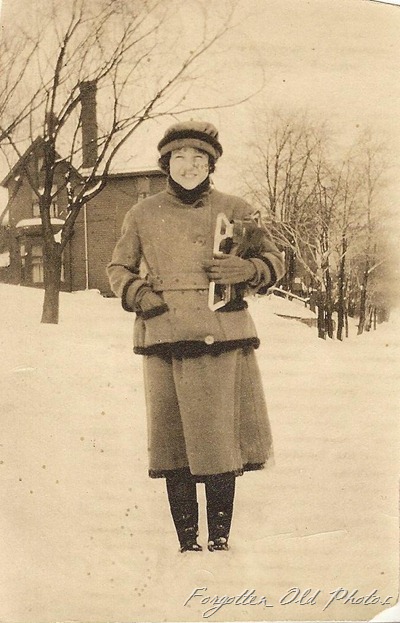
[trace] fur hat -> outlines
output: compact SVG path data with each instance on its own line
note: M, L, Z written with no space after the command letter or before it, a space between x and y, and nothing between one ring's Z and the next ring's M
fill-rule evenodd
M218 131L215 126L208 122L192 121L178 122L168 128L158 145L158 149L161 156L183 147L192 147L203 151L209 154L216 160L222 155L223 151L222 147L218 139Z

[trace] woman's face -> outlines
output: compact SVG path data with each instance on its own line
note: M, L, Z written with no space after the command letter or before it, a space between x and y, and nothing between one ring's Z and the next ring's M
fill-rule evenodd
M209 173L209 159L207 154L193 147L184 147L180 149L172 151L169 164L170 174L174 181L187 190L191 190L195 188L205 180Z

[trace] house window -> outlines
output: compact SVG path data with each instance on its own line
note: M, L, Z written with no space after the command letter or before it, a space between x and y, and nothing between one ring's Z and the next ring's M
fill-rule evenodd
M59 214L57 198L57 186L53 186L51 192L53 199L50 208L50 218L57 218ZM33 191L32 211L32 215L36 218L40 217L39 200L37 196ZM43 188L39 188L39 192L43 192Z
M64 258L64 254L62 254L61 263L61 282L64 282L65 280L65 271Z
M32 283L43 283L44 279L43 268L43 248L41 244L35 244L37 245L32 245L31 250L32 275Z
M26 258L27 254L25 245L24 243L20 243L20 248L21 268L21 280L24 281L25 279L26 262Z
M32 282L35 283L40 284L44 282L43 255L43 248L42 244L34 244L31 248L31 255L32 277ZM64 256L62 256L61 271L61 281L64 283L65 279ZM24 250L24 255L23 257L22 250L23 245L21 245L21 259L24 269L25 267L25 256L27 255Z
M53 218L57 218L58 216L58 205L56 199L54 199L50 207L50 217Z

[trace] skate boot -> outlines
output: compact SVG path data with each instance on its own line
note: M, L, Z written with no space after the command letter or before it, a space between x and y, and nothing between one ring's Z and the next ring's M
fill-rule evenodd
M178 472L166 478L167 492L171 513L180 545L180 553L191 551L202 551L201 545L197 542L198 532L198 511L196 482L190 472L185 471Z
M218 511L214 517L208 516L209 533L209 537L207 546L209 551L227 551L229 548L228 541L230 529L231 518L223 511Z
M202 546L197 542L198 532L198 509L196 503L196 509L194 513L194 508L191 509L192 513L186 513L182 512L180 516L175 518L174 520L180 546L180 551L181 553L189 551L202 551Z
M227 551L229 548L228 542L232 520L235 485L235 475L230 473L207 476L205 483L207 506L208 536L208 551Z

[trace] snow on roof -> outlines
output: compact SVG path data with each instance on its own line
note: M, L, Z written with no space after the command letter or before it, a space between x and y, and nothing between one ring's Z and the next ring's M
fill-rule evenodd
M8 210L6 210L8 201L8 193L5 188L0 188L0 225L8 225Z
M157 167L153 165L149 165L132 167L123 167L119 166L118 168L112 168L109 173L109 175L142 175L147 173L150 174L162 174L163 172Z
M23 219L16 224L16 227L20 228L34 226L40 226L41 224L41 219L38 217L34 218L28 219ZM50 218L52 226L53 225L62 225L66 222L62 219L56 218Z

